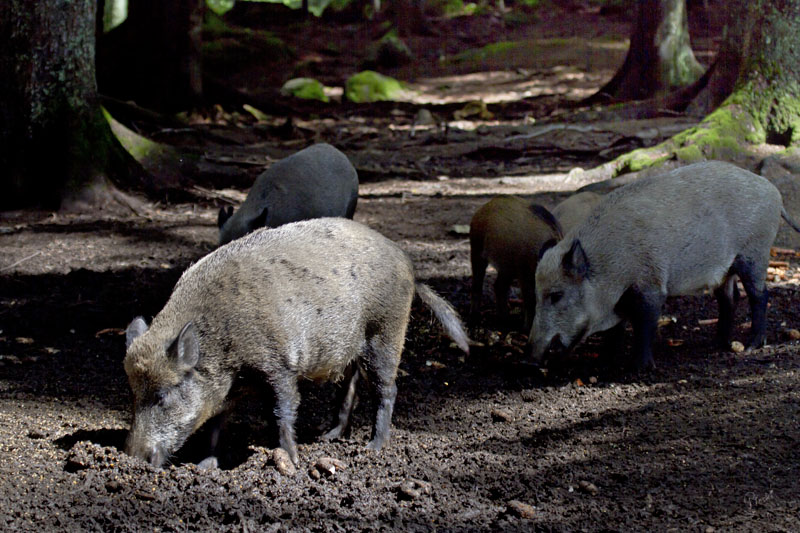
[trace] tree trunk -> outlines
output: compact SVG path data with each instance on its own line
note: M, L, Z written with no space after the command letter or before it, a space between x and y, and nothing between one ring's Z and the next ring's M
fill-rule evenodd
M734 106L745 111L750 117L754 129L750 138L755 141L788 145L800 140L800 0L765 0L751 1L739 0L737 5L730 8L731 14L719 55L708 83L688 108L689 113L705 114L721 105Z
M687 110L691 112L708 113L699 125L689 129L654 147L631 152L606 165L616 174L648 167L673 158L688 162L703 159L735 159L747 152L749 145L765 143L796 146L800 143L800 0L737 0L726 6L730 14L723 43L717 59L707 74L707 82Z
M424 13L424 4L425 0L396 0L392 4L392 8L394 12L395 25L400 36L405 37L416 35L434 35L435 31L431 27Z
M686 0L638 0L637 5L637 13L631 36L629 50L623 65L611 80L594 95L588 98L585 103L604 101L641 100L665 94L678 88L692 84L703 74L704 69L696 60L690 45Z
M95 67L95 0L29 2L24 0L0 0L0 35L8 37L0 58L0 170L0 209L36 205L53 208L81 203L97 204L106 202L118 193L108 180L110 175L142 178L143 171L118 143L103 115L96 98Z
M202 18L205 7L205 0L130 0L127 19L124 23L107 34L100 37L98 44L99 84L101 92L122 100L134 100L138 105L162 111L173 111L184 110L196 104L202 96L201 61L202 29Z

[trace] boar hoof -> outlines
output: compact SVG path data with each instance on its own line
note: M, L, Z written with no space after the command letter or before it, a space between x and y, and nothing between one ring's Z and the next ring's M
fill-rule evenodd
M341 426L337 426L332 429L324 434L320 438L324 441L332 441L341 438L343 434L343 429Z
M209 470L218 469L219 465L217 457L213 456L210 456L198 463L197 468L201 470Z

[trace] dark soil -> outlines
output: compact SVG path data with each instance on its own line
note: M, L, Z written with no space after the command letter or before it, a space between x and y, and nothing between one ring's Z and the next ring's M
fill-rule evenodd
M627 372L624 358L601 362L596 338L579 347L574 358L540 369L525 362L518 301L510 324L497 323L488 282L481 325L472 336L481 343L466 357L444 337L428 310L415 304L400 372L391 441L380 453L364 449L372 426L369 397L358 406L352 438L327 444L318 438L334 420L336 386L305 383L298 427L300 467L293 476L279 473L272 454L277 442L269 388L243 398L222 440L219 469L199 470L195 463L202 458L202 430L162 469L155 469L121 452L129 422L131 397L123 368L125 326L137 314L150 318L160 310L182 270L215 247L218 202L241 202L245 187L214 183L195 191L196 203L155 205L143 216L111 211L81 216L28 211L1 214L0 232L0 529L12 531L516 531L797 531L800 527L800 347L791 330L800 328L800 256L778 251L770 274L769 347L740 354L713 349L715 303L710 295L670 299L655 347L657 369L641 374ZM279 139L258 125L218 123L213 140L180 139L177 143L205 153L241 153L242 175L251 176L264 167L245 164L245 155L280 156L317 139L335 143L356 162L363 180L356 219L384 233L408 251L420 275L465 314L469 305L469 245L465 235L452 230L496 193L515 193L551 207L579 184L558 173L603 162L616 134L628 142L653 143L682 121L629 124L630 131L657 131L641 137L598 126L604 137L559 138L548 147L489 150L527 124L518 107L509 106L492 121L477 121L475 130L453 128L445 142L431 129L411 140L407 131L414 108L369 108L369 113L303 120L290 139ZM564 95L535 103L545 118L562 109ZM736 338L747 339L746 305L740 304ZM599 86L614 69L580 82L583 91ZM626 35L625 18L611 22Z

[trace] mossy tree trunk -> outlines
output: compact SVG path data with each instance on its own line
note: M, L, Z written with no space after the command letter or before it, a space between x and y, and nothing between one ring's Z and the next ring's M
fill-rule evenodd
M37 205L52 208L102 204L122 196L107 178L114 176L127 181L144 178L144 172L115 139L97 101L95 77L95 0L45 0L34 2L22 0L0 0L0 34L7 38L0 57L0 209Z
M752 145L767 143L794 146L800 144L800 0L736 0L727 6L730 14L718 58L706 76L708 82L689 105L688 112L707 114L698 126L683 132L655 147L635 151L612 162L616 173L644 168L671 158L688 161L700 159L734 159Z
M690 44L686 0L638 0L636 17L632 30L628 54L622 66L611 80L586 102L640 100L661 95L693 83L703 74L704 70L695 57Z
M788 145L800 140L800 58L800 0L739 0L737 5L731 7L731 14L719 55L706 87L694 100L687 111L697 113L707 113L721 105L734 106L747 113L754 129L748 137L753 141Z

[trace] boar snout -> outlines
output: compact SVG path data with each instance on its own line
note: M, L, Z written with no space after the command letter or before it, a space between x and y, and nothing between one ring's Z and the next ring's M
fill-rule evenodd
M560 353L565 351L566 347L562 343L559 334L549 338L545 337L538 338L532 333L526 346L526 355L533 363L539 365L543 362L545 355L548 351L554 350Z
M167 454L166 448L158 443L154 444L138 443L134 438L129 437L126 447L126 453L132 456L145 461L151 465L158 468L162 466L166 462Z

